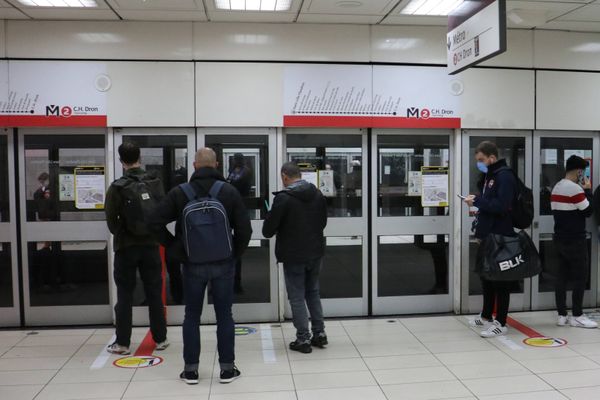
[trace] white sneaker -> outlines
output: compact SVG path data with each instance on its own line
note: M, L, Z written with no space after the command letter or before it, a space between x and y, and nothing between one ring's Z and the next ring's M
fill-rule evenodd
M114 343L108 346L107 349L108 353L123 355L127 355L131 354L130 351L129 347L120 345L118 343L114 342Z
M559 315L557 321L557 325L560 326L566 326L570 323L570 319L568 315L566 316Z
M587 329L597 328L598 326L597 322L591 320L584 314L578 317L574 317L574 316L570 318L570 323L572 327L589 328Z
M481 328L485 328L487 329L492 322L483 318L482 317L480 313L478 316L471 320L469 320L469 325L472 327Z
M494 320L492 324L490 325L488 329L481 331L480 336L484 338L490 338L498 336L504 335L508 332L508 328L505 326L503 327L498 321Z
M166 340L160 343L157 343L156 346L155 350L160 351L164 350L171 344L167 341L169 340L164 339Z

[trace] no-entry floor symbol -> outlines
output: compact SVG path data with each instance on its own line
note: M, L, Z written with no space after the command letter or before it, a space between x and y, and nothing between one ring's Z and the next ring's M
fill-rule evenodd
M113 364L114 365L121 368L143 368L155 366L160 364L164 361L161 357L155 356L129 356L131 357L126 357L115 360Z

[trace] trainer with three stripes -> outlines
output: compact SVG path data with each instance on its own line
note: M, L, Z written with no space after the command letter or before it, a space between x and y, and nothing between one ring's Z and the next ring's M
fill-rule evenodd
M558 314L557 325L587 328L596 328L598 324L583 314L582 304L589 271L589 258L585 227L586 219L592 215L593 209L591 203L592 194L590 180L583 174L588 165L587 161L577 155L573 155L567 159L565 178L559 181L553 189L551 196L551 207L555 222L554 229L554 242L559 258L559 269L556 278L555 295ZM566 301L567 282L571 280L573 284L572 301L572 316L568 317Z

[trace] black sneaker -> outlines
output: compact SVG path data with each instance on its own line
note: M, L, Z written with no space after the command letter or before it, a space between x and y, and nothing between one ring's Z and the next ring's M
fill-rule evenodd
M311 342L299 342L297 339L289 344L289 348L294 351L296 351L307 354L312 352Z
M327 345L328 345L328 339L326 335L324 334L320 334L315 336L311 339L311 345L322 349Z
M181 379L186 383L191 385L194 384L198 384L198 382L199 376L197 371L183 371L180 375L180 379Z
M233 382L236 379L241 375L241 373L238 369L238 368L234 366L232 370L222 370L220 374L220 383L225 384Z

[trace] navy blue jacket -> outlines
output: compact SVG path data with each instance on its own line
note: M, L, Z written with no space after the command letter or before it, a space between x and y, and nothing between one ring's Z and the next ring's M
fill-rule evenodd
M502 159L493 164L488 167L488 171L485 177L482 193L475 198L474 205L479 209L475 229L475 236L479 239L483 239L491 233L509 236L515 235L512 220L510 213L518 188L518 184L512 171L508 169L503 169L499 171L500 168L507 167L506 161Z

